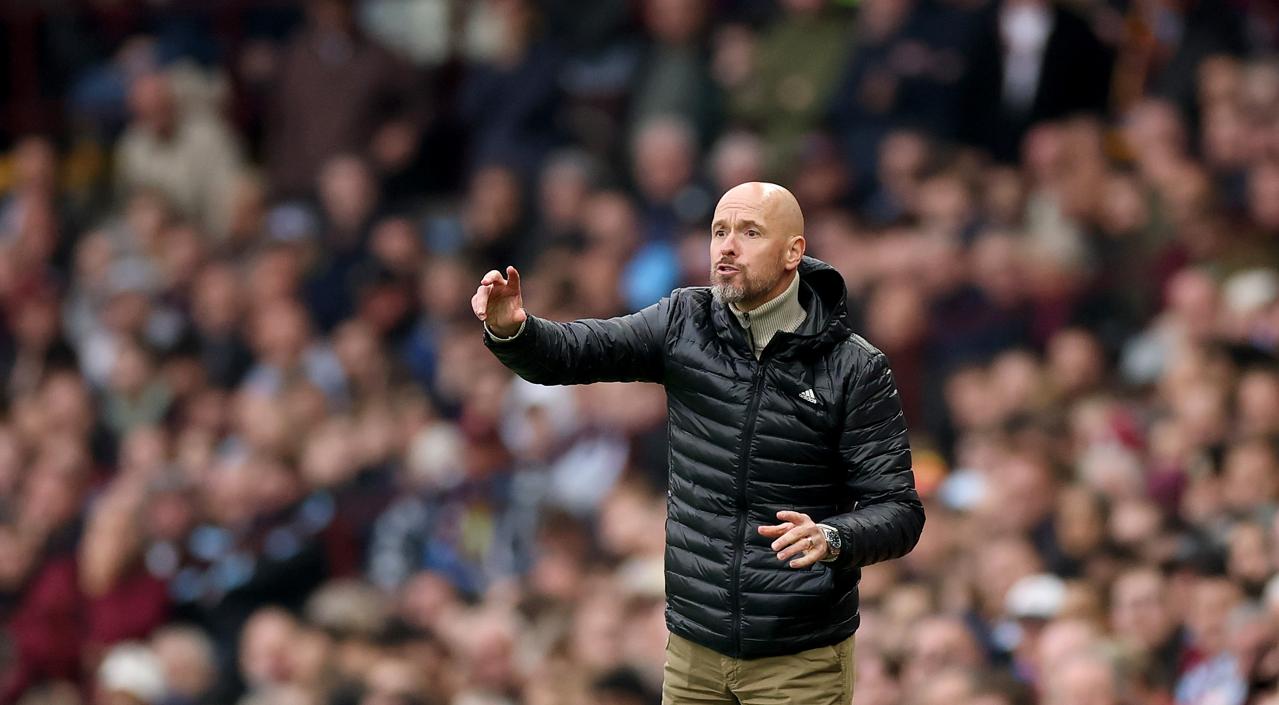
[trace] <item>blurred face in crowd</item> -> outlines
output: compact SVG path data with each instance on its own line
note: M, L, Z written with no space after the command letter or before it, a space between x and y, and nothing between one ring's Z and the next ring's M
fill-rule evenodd
M1048 676L1048 687L1046 705L1117 705L1118 701L1115 669L1102 659L1090 656L1080 656L1055 669Z
M1274 432L1279 425L1279 375L1270 370L1253 370L1244 374L1239 381L1236 397L1237 414L1239 418L1241 429L1245 434L1258 434Z
M1010 455L993 468L994 490L993 494L1000 509L994 517L1000 525L1019 531L1029 531L1048 519L1056 502L1057 484L1050 466L1040 458L1027 454Z
M1051 378L1058 382L1067 394L1076 394L1086 392L1100 382L1105 370L1105 363L1100 346L1091 334L1081 329L1066 329L1053 336L1049 342L1048 357Z
M1238 168L1245 165L1250 157L1247 141L1247 124L1241 111L1234 102L1206 105L1203 115L1203 128L1201 136L1201 150L1206 160L1211 167L1219 171Z
M989 614L1000 614L1003 610L1005 596L1011 586L1021 578L1036 572L1040 569L1040 562L1032 546L1025 539L1009 537L999 539L991 543L986 550L979 554L976 568L979 594Z
M467 200L466 217L469 235L481 242L489 242L507 235L520 221L523 207L519 179L513 170L505 166L491 165L478 170L471 182Z
M1193 587L1190 598L1190 609L1185 620L1193 641L1200 651L1208 655L1216 655L1228 647L1228 618L1232 610L1239 604L1241 597L1238 587L1227 579L1221 578L1203 578Z
M255 343L262 358L275 365L289 365L295 362L306 347L310 332L306 312L294 301L282 300L270 304L258 312L255 323Z
M918 287L906 281L899 280L876 287L867 307L867 330L876 344L886 351L908 350L927 336L928 316L925 300Z
M21 444L17 435L11 427L5 426L0 426L0 500L11 500L18 488L25 471L24 456Z
M350 0L312 0L308 6L307 11L308 18L313 26L322 31L344 33L349 31L352 23Z
M117 394L126 397L132 397L140 393L143 389L152 379L153 366L150 357L138 344L129 343L122 346L117 355L108 383L111 390Z
M17 590L22 584L32 563L35 552L35 548L30 540L26 540L15 526L9 525L0 525L0 588L9 591Z
M926 230L942 235L955 235L968 223L972 215L972 198L968 185L959 174L941 174L923 181L920 185L917 207L918 214Z
M167 136L173 128L176 120L176 110L173 93L167 76L160 73L151 73L137 78L131 87L129 98L131 110L135 116L146 128L159 135Z
M645 4L645 18L648 26L654 37L663 42L677 44L692 40L700 29L705 15L704 0L648 0Z
M1133 641L1146 649L1155 649L1162 645L1169 635L1173 626L1167 606L1164 578L1153 569L1139 569L1122 574L1115 582L1111 592L1111 611L1110 616L1112 628L1122 638Z
M789 285L791 272L796 270L804 253L803 217L798 204L790 193L780 186L755 182L741 185L729 190L721 199L713 216L710 250L712 267L710 276L713 293L719 300L736 305L743 310L749 310L776 297Z
M1146 225L1149 218L1149 209L1146 195L1139 180L1130 174L1116 173L1106 178L1106 185L1102 192L1099 207L1099 219L1101 227L1106 234L1116 238L1134 234Z
M1248 180L1248 205L1250 214L1254 221L1265 230L1273 232L1279 230L1279 164L1271 162L1256 167L1250 172Z
M16 183L21 186L32 190L47 193L52 192L56 186L57 168L57 158L52 143L41 137L29 137L19 141L14 150L14 175Z
M370 669L365 680L365 694L359 705L411 705L421 700L425 692L419 668L408 659L385 659L377 662Z
M458 313L467 311L464 295L459 293L465 291L464 283L469 275L464 266L458 261L450 259L432 259L424 268L418 284L419 302L422 311L429 317L438 321L444 321L457 316Z
M1058 498L1054 522L1056 532L1063 551L1069 556L1083 558L1099 546L1104 537L1105 519L1100 500L1089 489L1075 486L1068 489Z
M182 627L175 627L160 631L152 638L152 647L164 670L166 686L175 694L194 700L208 691L216 679L216 667L214 661L213 645L206 635L197 629Z
M198 276L194 289L192 312L193 320L203 333L210 335L232 333L239 318L241 300L239 279L231 266L219 263L207 266Z
M333 225L342 230L349 230L360 226L370 213L376 201L376 188L368 167L360 158L350 155L336 156L326 163L320 174L318 187L323 208Z
M254 614L246 624L242 632L240 644L240 671L246 682L256 687L285 684L290 680L293 671L290 655L290 650L298 629L296 622L288 613L276 608L265 608Z
M1139 103L1125 116L1123 128L1125 138L1133 150L1142 157L1164 157L1170 153L1179 155L1185 146L1185 130L1177 109L1170 103L1153 98Z
M687 185L693 175L696 143L692 128L685 122L677 118L657 118L641 127L634 144L633 157L636 171L635 180L644 196L652 203L669 203Z
M712 171L716 186L725 191L738 184L760 180L764 173L764 149L761 140L750 132L740 131L727 134L715 144L710 158Z
M13 324L13 333L22 346L35 350L43 350L57 338L59 325L59 312L54 297L31 298L23 302L16 314Z
M382 266L395 271L410 274L415 271L422 254L422 245L413 221L404 217L395 217L382 220L373 231L371 246L372 252Z
M1259 595L1264 589L1266 582L1273 574L1269 559L1268 538L1264 528L1254 523L1241 523L1231 531L1228 541L1228 570L1230 577L1243 586L1250 594Z
M913 629L904 681L913 688L920 687L946 668L967 669L976 669L982 664L982 657L980 647L964 623L957 618L935 617L924 620Z
M618 665L621 658L621 605L613 595L589 597L575 617L571 632L571 648L576 661L594 672L603 672Z
M409 578L400 591L399 616L411 625L427 629L438 629L440 623L452 612L458 608L459 602L455 589L448 579L438 573L423 571Z
M889 134L880 145L879 153L878 176L880 180L891 193L908 208L912 206L919 175L928 156L928 145L925 139L917 133L903 131ZM894 0L872 3L877 6L885 6L897 4L905 5Z
M575 154L565 154L550 160L542 172L538 184L538 203L542 219L554 228L562 231L577 227L589 194L591 182L591 170L586 159Z
M80 512L88 466L88 459L83 449L73 438L53 436L47 439L39 452L26 480L20 502L23 526L49 531L68 525Z
M499 691L510 687L515 676L514 651L514 626L509 618L496 615L488 615L480 618L468 635L465 646L467 661L471 666L469 683L480 688Z
M605 191L593 195L586 204L582 222L587 238L595 248L601 248L610 253L624 256L634 245L639 236L637 217L634 206L629 198L619 192Z
M301 277L302 264L297 252L291 248L275 246L259 252L251 263L248 276L246 298L253 303L255 308L259 308L266 304L289 298L297 291Z
M1226 506L1235 512L1244 513L1273 501L1276 491L1275 471L1276 466L1275 452L1268 441L1254 440L1237 445L1230 449L1225 459L1222 491Z
M1036 640L1034 658L1037 677L1042 680L1046 679L1055 665L1065 663L1071 658L1087 651L1099 637L1097 628L1093 623L1080 619L1059 619L1044 625Z

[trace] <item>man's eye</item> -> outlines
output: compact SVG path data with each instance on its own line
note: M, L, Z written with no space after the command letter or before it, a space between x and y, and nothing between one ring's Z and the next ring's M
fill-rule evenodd
M714 237L723 237L726 231L722 230L716 230L713 234Z
M760 233L756 230L752 229L747 231L747 236L753 238L758 237Z

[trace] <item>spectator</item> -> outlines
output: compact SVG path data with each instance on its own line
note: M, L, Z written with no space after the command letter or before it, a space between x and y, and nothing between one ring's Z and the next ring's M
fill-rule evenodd
M279 60L278 73L271 82L272 108L266 152L274 192L283 197L301 197L312 193L314 177L330 157L343 152L378 158L387 168L401 167L420 139L422 105L412 70L389 52L362 34L355 21L353 3L349 0L307 0L305 25L291 41ZM372 155L363 151L372 146Z
M141 189L154 189L168 201L179 215L196 223L209 235L221 235L225 230L221 209L227 201L243 160L236 139L214 107L181 104L172 84L173 74L153 73L136 78L130 89L130 107L133 119L117 147L116 160L117 166L116 187L126 197Z
M649 41L637 75L631 87L631 124L640 126L657 117L666 116L676 117L693 128L697 144L704 144L702 138L711 134L718 120L720 108L717 90L709 72L705 30L708 10L705 0L644 0L641 10Z
M793 163L799 155L803 138L819 126L832 90L849 52L848 34L852 24L845 12L825 0L788 0L782 3L783 16L747 45L740 67L723 65L734 57L723 41L716 57L721 66L720 80L727 84L729 116L758 130L767 153L764 162L767 173L786 183L797 175ZM721 191L739 183L759 179L743 178L722 186Z
M540 12L535 4L526 0L500 0L484 7L492 13L498 40L493 45L499 48L485 61L474 64L463 81L458 106L461 118L468 127L469 137L468 163L473 166L496 163L508 164L522 177L531 176L556 142L555 115L560 93L555 79L562 59L558 46L541 36L538 29Z
M962 93L964 122L960 132L970 141L989 150L997 158L1007 161L1017 157L1026 128L1038 122L1065 117L1080 111L1100 111L1106 107L1112 60L1111 54L1082 19L1063 8L1042 0L1003 0L973 42L978 51L970 59Z

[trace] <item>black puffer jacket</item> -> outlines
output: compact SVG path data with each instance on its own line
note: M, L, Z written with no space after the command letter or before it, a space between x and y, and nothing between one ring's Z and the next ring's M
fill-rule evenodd
M640 312L615 319L556 323L530 316L523 333L511 342L485 341L502 362L529 381L545 384L572 384L605 381L647 381L665 384L668 398L669 490L665 563L668 625L672 632L729 656L752 658L793 653L842 641L857 629L859 567L907 554L917 543L925 517L914 486L908 442L898 394L884 355L849 330L843 278L827 264L806 256L800 267L800 300L808 315L796 333L777 332L757 361L742 329L726 306L714 301L708 288L683 288ZM837 562L796 570L779 561L758 526L779 523L775 513L784 509L802 512L841 531L844 548Z

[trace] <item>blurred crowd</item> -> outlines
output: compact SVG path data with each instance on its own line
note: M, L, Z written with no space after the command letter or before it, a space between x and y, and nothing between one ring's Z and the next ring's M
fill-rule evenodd
M856 705L1277 705L1279 694L1279 180L1279 5L1268 0L446 0L21 0L0 12L0 441L0 702L36 705L648 705L657 703L665 643L662 560L666 462L663 391L655 386L537 387L513 378L485 349L468 301L482 272L514 263L523 272L528 310L553 319L620 315L708 277L707 219L720 193L741 181L768 179L790 186L806 211L808 250L843 272L859 331L889 355L906 409L929 524L913 555L865 570L856 657Z

